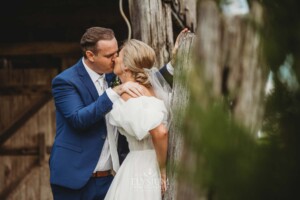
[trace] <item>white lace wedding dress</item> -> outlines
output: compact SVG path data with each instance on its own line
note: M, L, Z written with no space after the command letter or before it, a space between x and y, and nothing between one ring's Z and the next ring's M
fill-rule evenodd
M161 184L160 173L155 151L149 131L162 123L165 123L167 118L167 111L163 101L153 97L142 96L137 98L132 98L125 102L125 101L121 99L114 103L113 108L109 115L109 121L112 125L117 126L120 133L126 136L129 146L130 151L117 173L113 181L105 198L105 200L161 200Z

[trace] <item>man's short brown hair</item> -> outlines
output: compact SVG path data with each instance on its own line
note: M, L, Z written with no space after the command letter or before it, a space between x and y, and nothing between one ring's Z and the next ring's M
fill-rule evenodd
M91 51L95 53L97 53L96 44L99 40L111 40L116 37L115 36L113 30L108 28L98 27L92 27L88 29L87 29L85 33L83 35L80 41L80 44L82 52L84 57L86 57L86 51L90 50Z

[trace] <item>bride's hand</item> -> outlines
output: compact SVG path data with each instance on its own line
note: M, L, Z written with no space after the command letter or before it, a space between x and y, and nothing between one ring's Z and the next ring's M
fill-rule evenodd
M162 171L161 172L161 190L162 196L163 196L167 189L167 184L166 171L164 170Z
M172 51L171 62L172 66L174 66L174 63L175 57L177 53L179 46L180 42L181 44L182 39L187 32L190 32L188 28L184 28L179 34L176 39L174 47Z

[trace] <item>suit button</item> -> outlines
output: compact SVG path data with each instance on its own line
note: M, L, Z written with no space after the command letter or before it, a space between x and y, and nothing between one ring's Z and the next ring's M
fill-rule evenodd
M101 137L104 141L106 138L106 136L105 135L101 135Z

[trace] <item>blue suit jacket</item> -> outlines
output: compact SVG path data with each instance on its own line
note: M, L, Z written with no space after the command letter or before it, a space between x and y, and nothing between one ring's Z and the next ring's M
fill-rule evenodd
M105 91L100 97L93 83L84 67L81 58L75 65L67 69L54 78L52 82L52 91L55 102L56 110L56 134L54 143L52 148L49 162L50 168L50 183L73 189L77 189L81 188L86 184L97 164L107 133L105 120L105 116L112 108L112 103ZM115 76L112 72L111 74L106 74L106 79L109 85L114 80ZM165 70L164 66L161 70ZM166 71L162 71L164 75ZM123 140L122 144L125 144ZM124 155L124 150L122 154Z

